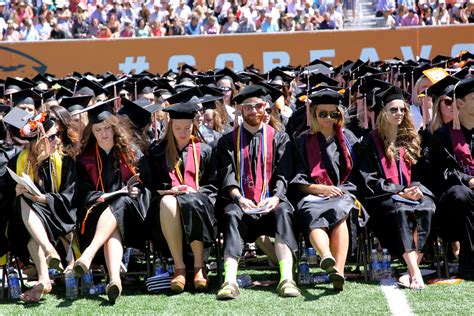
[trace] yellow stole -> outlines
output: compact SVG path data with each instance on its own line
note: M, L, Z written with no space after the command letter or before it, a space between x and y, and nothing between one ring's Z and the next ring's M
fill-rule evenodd
M52 164L53 174L53 178L52 181L54 185L55 192L59 192L61 186L62 164L62 156L57 150L50 156L50 160ZM29 151L25 149L25 150L21 151L17 160L16 168L16 172L19 177L24 173L29 175L32 181L34 182L34 176L33 171L28 160Z

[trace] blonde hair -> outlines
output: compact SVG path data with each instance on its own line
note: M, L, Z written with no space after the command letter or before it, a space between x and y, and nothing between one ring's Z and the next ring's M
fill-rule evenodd
M317 120L317 116L316 112L317 110L317 106L315 105L310 105L310 114L311 118L310 127L310 133L312 134L316 134L320 131L320 127L318 122ZM341 106L335 105L340 114L338 118L335 123L336 124L342 127L343 127L345 122L344 119L345 112L343 108Z
M414 127L408 105L404 102L406 112L401 123L397 128L397 137L395 141L395 146L397 147L402 146L405 150L405 154L403 158L406 161L410 163L415 164L420 156L421 150L421 141L419 136ZM388 158L389 164L395 156L395 151L390 139L388 137L388 130L390 126L388 119L388 115L392 115L387 110L387 105L378 116L376 120L376 128L378 129L384 148L386 157Z
M165 153L166 158L166 162L169 170L173 170L178 162L178 154L177 145L172 129L174 119L170 119L167 125L166 131L163 140L167 141L166 142ZM198 137L201 142L203 137L201 137L197 126L194 122L193 119L191 137Z
M443 126L444 122L443 121L441 112L440 107L441 98L437 98L433 103L433 117L429 128L432 135L437 129L438 129Z

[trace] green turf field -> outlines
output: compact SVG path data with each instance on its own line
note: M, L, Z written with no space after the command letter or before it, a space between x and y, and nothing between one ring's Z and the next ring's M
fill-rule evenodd
M287 299L279 298L275 293L276 283L266 286L255 286L251 288L242 290L241 298L237 300L221 302L215 299L218 287L216 275L211 275L211 287L208 293L196 293L188 291L179 295L172 295L168 293L148 295L140 285L126 286L123 295L114 306L110 306L105 295L97 296L81 297L73 302L65 299L63 285L56 285L52 294L47 295L39 304L26 305L7 300L1 301L0 314L31 314L68 315L85 314L184 314L189 315L220 314L274 315L278 314L305 315L313 314L320 315L389 315L390 311L386 300L379 284L372 282L366 283L362 280L347 281L343 292L337 293L332 290L332 286L326 284L301 287L303 296L299 298ZM413 313L423 315L474 315L474 281L465 281L457 285L429 285L425 291L414 292L403 289ZM250 274L254 281L278 281L278 273L274 270L244 270L240 272Z

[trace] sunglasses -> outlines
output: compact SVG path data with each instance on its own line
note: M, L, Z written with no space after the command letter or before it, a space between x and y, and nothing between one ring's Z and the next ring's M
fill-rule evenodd
M406 108L404 107L392 107L388 109L391 114L397 114L399 112L403 114L407 113L406 112Z
M332 119L336 119L339 118L340 114L340 112L338 111L330 111L330 112L323 110L321 110L321 111L317 113L318 117L323 119L328 117Z
M264 102L259 102L255 103L243 103L242 106L248 108L248 109L252 109L254 108L259 110L260 109L266 105L266 103ZM271 109L270 110L271 112Z
M231 87L220 87L219 89L224 92L226 92L231 91Z
M272 111L272 109L270 108L266 108L265 110L266 114L270 115Z
M49 136L47 136L48 141L52 142L53 141L57 138L55 137L60 138L60 134L62 133L58 132Z
M443 99L442 102L447 106L452 106L453 102L453 100L451 99Z

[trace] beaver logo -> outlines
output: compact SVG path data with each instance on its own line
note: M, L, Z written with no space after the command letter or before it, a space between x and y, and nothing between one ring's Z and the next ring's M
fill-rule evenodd
M0 47L0 78L5 78L6 76L17 77L33 77L38 73L42 74L46 72L47 66L35 58L29 55L17 50L11 48L5 47Z

